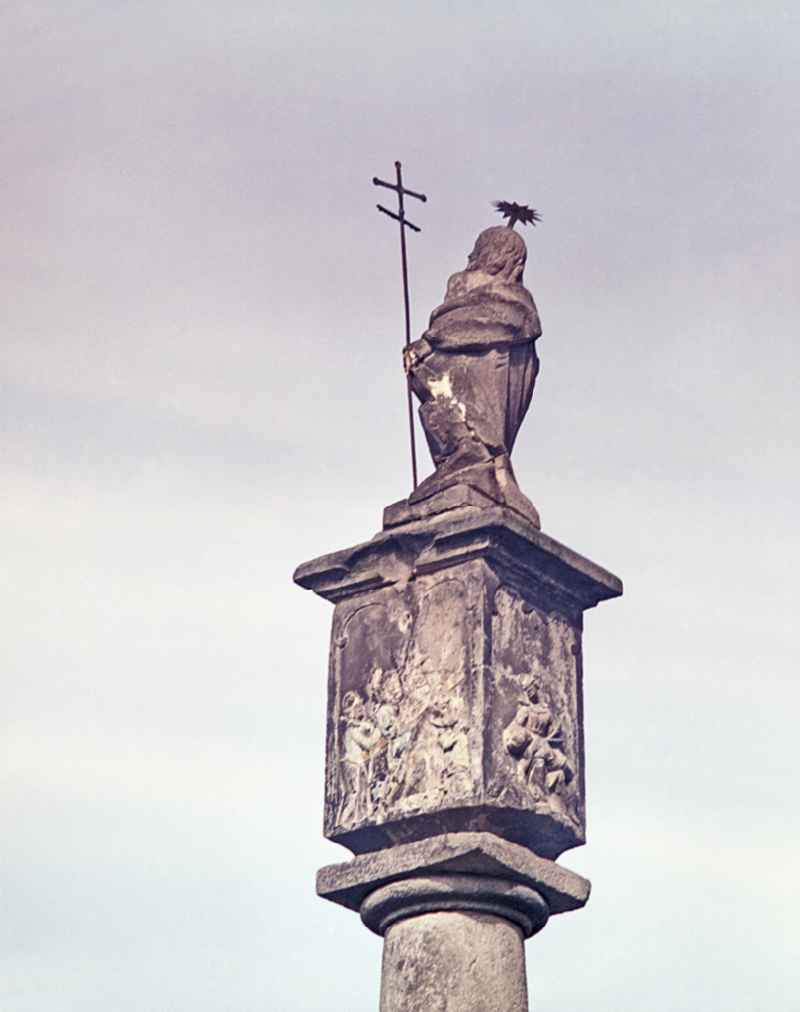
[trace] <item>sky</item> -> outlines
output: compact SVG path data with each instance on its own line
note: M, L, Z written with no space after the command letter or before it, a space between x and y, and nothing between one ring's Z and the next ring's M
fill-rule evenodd
M348 854L321 837L328 604L291 584L297 563L371 538L386 506L411 490L400 349L403 331L397 231L376 209L372 175L389 176L400 157L407 184L430 198L412 209L422 232L409 238L413 333L419 334L500 198L532 204L544 219L527 237L527 281L542 315L541 376L513 457L520 485L539 508L545 532L623 578L626 595L586 614L584 649L589 842L559 859L594 882L587 909L556 918L527 945L529 985L536 1012L795 1012L800 1005L796 911L800 888L797 740L798 399L796 392L800 206L797 195L800 10L790 2L416 3L76 2L2 4L0 285L3 489L3 928L2 1012L365 1012L377 1008L381 944L352 913L314 896L315 870Z

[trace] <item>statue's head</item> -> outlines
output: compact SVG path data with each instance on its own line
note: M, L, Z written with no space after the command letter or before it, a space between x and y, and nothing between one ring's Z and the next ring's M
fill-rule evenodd
M517 232L506 226L493 226L480 233L473 249L468 258L467 270L481 271L512 283L521 282L527 254L525 242Z
M398 704L401 700L403 696L403 688L400 673L393 669L386 672L382 684L382 693L384 701L393 704Z
M364 702L358 692L353 691L349 691L344 694L341 706L342 718L347 721L362 721L365 717L365 709Z
M530 702L535 704L540 702L541 690L540 684L536 678L532 678L523 684L523 691L525 696Z

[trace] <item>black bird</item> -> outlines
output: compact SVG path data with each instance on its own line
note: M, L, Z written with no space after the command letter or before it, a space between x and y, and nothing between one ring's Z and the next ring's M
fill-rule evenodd
M521 205L515 202L497 201L493 205L504 218L508 219L507 226L513 229L516 222L519 221L524 224L530 224L534 225L541 220L541 216L537 210L531 208L527 205Z

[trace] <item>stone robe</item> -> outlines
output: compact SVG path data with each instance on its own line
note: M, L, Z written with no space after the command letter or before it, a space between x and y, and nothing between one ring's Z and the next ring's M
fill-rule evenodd
M411 496L409 502L420 501L458 482L474 486L492 499L517 510L538 525L538 514L517 487L509 459L519 428L530 404L539 367L535 342L542 332L534 299L520 281L525 260L525 244L517 233L503 226L489 229L480 235L466 269L450 277L444 303L432 312L428 329L406 352L406 366L414 392L421 401L420 416L436 470Z

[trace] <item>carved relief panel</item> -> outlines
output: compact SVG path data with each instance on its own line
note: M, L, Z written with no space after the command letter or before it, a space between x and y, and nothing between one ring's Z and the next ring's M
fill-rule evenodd
M491 742L486 801L505 807L520 808L551 819L566 832L565 841L574 833L576 843L584 838L583 751L581 717L580 629L558 613L539 609L516 592L500 585L494 595L492 619L491 670L491 704L487 722L487 735Z
M516 589L502 583L495 569L482 560L471 560L339 603L335 612L330 666L325 835L359 852L439 833L481 829L525 844L549 858L583 841L583 780L580 717L580 622L533 605Z
M378 592L368 602L340 607L334 620L330 685L325 834L346 843L370 841L369 834L350 835L360 827L382 825L470 801L480 789L480 722L473 719L473 667L470 628L475 607L470 580L440 573L413 581L402 589L390 588Z

